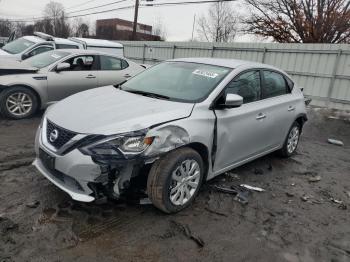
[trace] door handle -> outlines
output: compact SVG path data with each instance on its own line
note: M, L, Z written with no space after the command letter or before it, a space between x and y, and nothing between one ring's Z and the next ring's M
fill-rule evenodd
M96 78L96 76L90 74L85 78L91 79Z
M127 78L131 77L131 75L127 74L125 74L124 77Z
M256 120L259 120L267 118L266 117L266 115L262 113L259 113L257 117L256 116Z
M293 106L289 106L288 109L288 111L294 111L296 108Z

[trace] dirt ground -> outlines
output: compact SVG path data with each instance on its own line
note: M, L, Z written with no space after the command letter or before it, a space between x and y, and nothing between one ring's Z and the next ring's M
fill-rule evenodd
M189 208L175 215L166 215L149 205L125 204L127 203L85 204L72 201L68 196L40 175L31 164L34 157L33 145L36 128L39 124L41 115L29 120L17 121L0 120L0 261L270 261L328 261L337 262L350 261L350 121L333 118L334 113L322 110L309 110L310 121L306 124L297 154L289 159L282 159L273 154L240 167L205 184L194 204ZM247 196L249 203L245 205L236 201L233 195L217 192L212 185L221 185L227 187L243 183L264 188L266 192L252 192ZM342 147L326 143L329 137L342 140L346 146Z

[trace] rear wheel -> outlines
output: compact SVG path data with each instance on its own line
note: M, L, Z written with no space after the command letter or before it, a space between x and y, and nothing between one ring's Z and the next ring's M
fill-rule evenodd
M191 204L198 193L201 184L204 176L204 167L202 158L196 151L190 148L182 148L171 152L167 155L154 163L150 171L147 183L147 189L149 197L153 204L158 208L167 213L175 213L185 208Z
M34 92L27 88L23 87L11 87L7 89L0 93L0 111L3 116L7 118L17 119L21 119L31 117L36 111L38 107L38 100Z
M294 122L289 131L283 146L281 150L279 151L280 155L284 157L288 157L294 154L297 148L299 141L301 131L301 127L299 123L298 122Z

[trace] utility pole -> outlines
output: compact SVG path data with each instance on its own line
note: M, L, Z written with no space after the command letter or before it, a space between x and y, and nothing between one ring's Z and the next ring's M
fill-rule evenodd
M195 24L196 18L196 13L194 16L193 25L192 32L192 36L191 41L193 41L194 35Z
M134 41L136 40L137 32L137 28L138 14L139 4L139 0L135 0L135 5L134 20L133 28L132 39Z

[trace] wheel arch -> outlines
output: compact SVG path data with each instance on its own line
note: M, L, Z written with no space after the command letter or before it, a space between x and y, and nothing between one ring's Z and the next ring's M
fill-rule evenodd
M205 170L204 175L203 181L206 181L209 169L209 151L206 145L203 144L198 142L191 142L193 143L186 144L185 147L187 147L191 148L197 152L201 157L202 158Z
M296 118L295 121L296 122L300 125L301 129L300 131L302 131L303 127L303 126L308 119L306 114L304 113L299 114Z
M26 88L33 92L35 95L37 99L38 105L38 110L41 109L42 105L41 97L40 96L38 92L32 87L28 85L22 84L13 84L15 85L4 86L0 86L0 93L6 90L11 88L18 87Z

